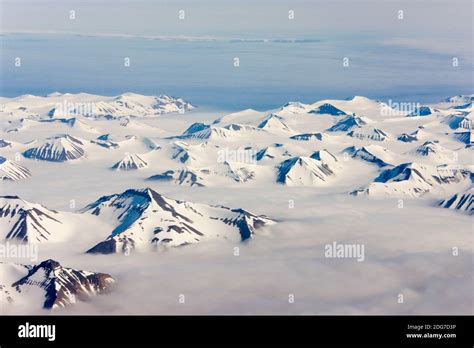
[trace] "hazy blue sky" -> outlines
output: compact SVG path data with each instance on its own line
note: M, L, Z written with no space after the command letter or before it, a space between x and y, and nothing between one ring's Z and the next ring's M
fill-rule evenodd
M472 0L420 1L374 1L334 0L328 1L272 0L136 1L99 0L91 1L4 0L0 2L1 20L1 76L0 95L11 96L25 93L44 94L55 91L116 94L128 91L149 94L170 93L183 96L198 104L222 106L231 108L244 107L262 108L276 106L289 100L311 101L327 97L341 98L357 94L378 98L432 100L452 94L473 92L473 65ZM148 39L161 36L212 37L222 39L216 42L162 41ZM257 42L231 43L227 38L260 39L310 39L299 43ZM123 69L123 57L131 57L131 68ZM22 66L19 70L13 64L15 57L22 57ZM350 58L350 68L342 68L343 57ZM242 60L239 69L232 66L235 56ZM185 10L185 20L180 20L177 14L180 9ZM453 68L452 57L459 58L459 67ZM293 21L288 18L288 10L296 11ZM69 19L71 9L77 14L74 20ZM399 10L403 11L403 20L397 19ZM74 34L86 34L97 37L82 37Z
M358 1L352 0L314 0L310 1L296 0L186 0L163 1L142 0L136 1L112 0L2 0L2 30L12 31L19 30L43 30L72 31L86 33L117 33L141 35L230 35L234 36L259 35L289 36L294 35L342 36L347 37L361 35L377 36L388 35L416 37L449 38L472 38L472 0L417 0L403 1L381 0ZM182 8L186 13L186 20L178 20L178 12ZM397 10L403 10L405 18L402 22L397 19ZM69 10L75 10L77 17L75 21L69 20ZM288 10L295 10L295 20L288 21Z

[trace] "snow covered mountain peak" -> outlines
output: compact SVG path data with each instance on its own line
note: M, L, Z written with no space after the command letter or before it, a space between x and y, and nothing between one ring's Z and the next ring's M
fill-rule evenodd
M202 123L194 123L179 136L173 138L182 139L199 139L203 140L212 139L216 140L223 139L230 139L234 137L238 134L238 131L234 131L232 128L232 125L228 125L227 128L219 126L214 125L210 125Z
M11 161L4 157L0 156L0 181L4 180L15 181L27 178L31 176L31 172L27 168L23 166L19 163L15 161Z
M451 103L466 103L473 102L474 100L474 94L469 94L467 95L458 95L446 98L444 101Z
M365 126L357 128L356 128L347 133L348 136L364 141L368 140L373 141L385 141L389 139L390 135L381 129L370 126Z
M110 103L119 112L124 109L133 114L139 113L140 114L160 114L176 112L183 112L187 110L195 109L193 105L181 98L178 98L167 95L151 96L146 96L133 93L125 93L114 98L114 102Z
M62 222L63 218L61 213L47 208L39 204L29 202L22 199L17 196L0 196L0 226L2 227L0 231L0 240L6 240L10 239L25 242L36 243L40 243L48 241L60 241L64 239L64 234L66 228Z
M313 153L310 157L313 159L324 162L333 164L338 162L338 158L327 150L325 149L323 150L319 150Z
M373 183L364 188L350 192L355 195L363 194L363 193L376 196L382 196L387 195L400 196L419 197L432 190L452 184L470 181L471 172L461 167L437 166L427 165L414 162L410 162L401 164L395 167L384 170L375 178Z
M412 112L407 115L407 117L408 117L429 116L436 112L437 110L427 106L418 106L420 107L416 107Z
M273 221L264 216L258 216L241 209L232 209L220 206L213 206L174 200L166 197L149 188L142 189L129 189L121 193L102 197L98 200L84 208L82 212L92 214L109 221L116 225L107 239L87 251L91 253L109 253L126 252L133 249L144 249L155 248L159 246L177 246L199 242L208 238L222 237L236 240L244 240L250 238L255 231L262 226L273 223Z
M110 275L103 273L96 273L63 267L60 263L52 259L48 259L34 266L28 266L28 273L22 278L13 283L11 287L22 296L33 296L36 301L43 301L43 307L47 309L54 309L67 306L75 303L79 300L84 300L108 290L115 281Z
M344 150L355 158L361 159L371 163L375 164L380 167L391 165L394 160L395 154L383 147L378 145L370 144L372 145L367 145L357 149L353 147Z
M361 117L354 114L355 115L350 115L340 120L335 124L329 128L328 127L327 131L332 132L339 132L348 131L352 129L361 127L370 123L370 120L364 117Z
M42 145L28 149L22 154L27 158L56 162L63 162L72 160L76 160L85 156L85 147L86 141L66 134L64 134L46 140Z
M300 114L306 112L308 105L300 102L288 102L279 109L279 112L293 114Z
M312 114L325 114L335 116L345 116L348 114L347 113L339 109L333 105L329 103L324 103L314 109L310 110L309 113Z
M135 154L131 154L129 153L124 156L124 158L112 166L113 169L120 171L124 170L126 171L131 170L135 170L144 168L148 166L148 162L144 159L143 155Z
M428 158L434 163L441 163L439 164L447 163L451 163L456 161L456 157L453 152L445 148L438 143L433 141L427 141L421 145L411 152L414 156L415 155Z
M258 126L259 129L262 129L268 131L272 133L294 133L294 131L283 122L282 117L279 116L275 114L271 114L261 122Z
M314 153L311 157L300 156L294 157L284 161L277 167L278 173L277 178L277 182L290 186L317 186L326 184L335 176L337 171L340 169L335 156L325 150Z

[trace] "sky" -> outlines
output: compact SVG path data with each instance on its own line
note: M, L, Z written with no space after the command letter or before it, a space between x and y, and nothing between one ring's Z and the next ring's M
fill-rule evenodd
M360 1L338 0L313 1L291 0L250 0L156 1L145 1L101 0L97 1L39 0L2 0L2 31L42 30L67 31L86 33L116 33L135 35L170 35L261 36L316 36L327 37L340 36L345 37L368 36L398 36L444 38L460 38L468 40L472 37L472 2L468 0L446 0L402 1L380 0ZM70 10L76 11L76 20L70 21L68 15ZM185 10L185 20L178 20L178 10ZM404 21L399 21L397 17L399 9L404 11ZM288 10L295 11L294 20L288 21Z
M435 101L453 94L472 93L472 41L472 2L461 0L439 1L350 1L346 0L324 1L247 1L215 0L193 1L84 1L8 0L0 2L1 21L0 28L2 81L0 85L0 94L9 97L24 94L45 94L53 92L84 92L113 95L130 91L145 94L175 94L189 99L196 104L236 109L243 107L266 108L275 107L290 100L312 102L320 98L342 98L359 94L381 99ZM20 56L24 65L18 70L12 63ZM123 61L127 56L131 61L130 69L123 69ZM349 69L344 69L342 60L347 57L350 62ZM297 43L274 41L280 39L297 39ZM461 63L454 69L451 62L454 57ZM236 40L270 40L253 42L233 42ZM238 70L233 66L236 56L240 62ZM184 19L179 19L180 10L184 10ZM289 20L289 11L294 11L294 18ZM70 11L74 11L75 18L70 20ZM403 11L403 19L399 19L399 11Z

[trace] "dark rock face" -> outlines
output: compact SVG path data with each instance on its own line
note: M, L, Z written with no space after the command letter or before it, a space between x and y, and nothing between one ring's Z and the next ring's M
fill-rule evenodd
M430 141L428 141L416 148L416 153L422 156L429 156L430 154L434 154L436 153L436 149L437 147L435 143Z
M464 132L456 132L454 133L454 137L461 142L467 145L470 145L474 143L473 131L466 131Z
M413 142L418 140L416 136L404 133L397 138L397 140L404 142Z
M0 148L9 147L11 146L11 143L4 140L5 139L0 139Z
M149 177L147 180L154 180L169 181L173 180L173 176L174 172L173 170L169 170L159 174L157 174Z
M109 239L99 243L93 247L88 250L87 249L87 253L96 254L108 254L115 253L117 248L116 244L117 244L115 239Z
M95 273L63 267L56 261L50 259L30 268L27 275L11 285L20 293L24 288L29 286L38 287L44 291L44 302L43 306L48 309L67 306L76 302L76 300L86 300L90 297L103 292L107 290L115 281L110 275L103 273Z
M162 173L151 176L146 179L153 181L174 182L180 185L185 185L201 187L206 186L200 182L204 180L201 174L210 174L207 169L202 169L195 171L188 169L183 169L178 171L169 170Z
M365 130L367 131L354 130L347 133L348 136L356 138L362 140L385 141L388 137L388 134L382 130L376 128L372 128L370 129Z
M312 139L320 140L321 142L323 135L320 133L304 133L306 134L301 134L293 136L292 136L289 138L295 140L308 141Z
M203 123L194 123L184 131L183 135L188 135L204 130L209 128L209 125L207 125Z
M335 116L346 115L347 115L345 112L337 108L331 104L327 103L326 103L311 111L308 113L315 114L327 114Z
M474 189L470 189L465 192L458 193L447 199L440 202L439 205L444 208L453 209L465 212L473 216L474 212Z
M432 112L430 108L426 106L423 106L416 108L413 112L408 115L409 116L427 116L432 114Z

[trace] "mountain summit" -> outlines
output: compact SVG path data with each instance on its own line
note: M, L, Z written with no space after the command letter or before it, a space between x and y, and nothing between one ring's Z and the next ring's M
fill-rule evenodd
M206 239L220 237L237 241L249 239L258 228L274 222L265 216L258 216L242 209L232 209L221 206L213 206L170 199L149 188L144 189L129 189L121 193L102 197L98 200L84 208L83 212L92 214L105 219L115 225L109 236L102 242L88 250L89 253L110 253L125 252L132 249L143 249L160 246L178 246L200 242Z

